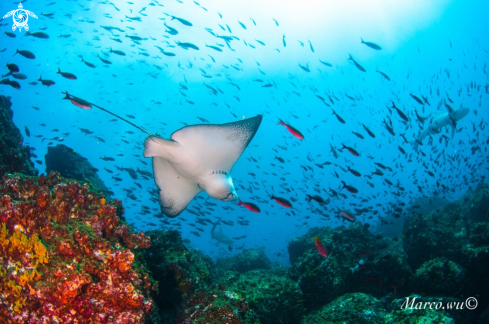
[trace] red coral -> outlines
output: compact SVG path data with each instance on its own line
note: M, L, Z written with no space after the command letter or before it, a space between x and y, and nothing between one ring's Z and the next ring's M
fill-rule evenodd
M150 290L155 290L157 286L144 268L134 268L135 256L131 249L149 247L149 237L131 232L126 224L120 223L116 212L121 209L120 201L106 202L102 195L89 192L87 185L81 185L77 182L64 180L55 172L48 176L26 177L19 175L9 175L4 177L0 185L0 286L3 307L0 308L0 318L12 323L36 322L83 323L140 323L152 309L152 301L148 295Z

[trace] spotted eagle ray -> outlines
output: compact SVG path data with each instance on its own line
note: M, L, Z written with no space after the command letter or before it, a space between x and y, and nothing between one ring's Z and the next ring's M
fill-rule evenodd
M149 135L145 141L144 157L152 157L153 174L155 182L159 190L159 201L162 213L169 217L175 217L179 215L196 195L202 191L206 191L211 197L222 201L237 202L238 198L230 173L234 165L256 133L262 121L262 115L235 122L223 124L202 124L186 126L172 133L169 140L155 136L143 128L99 106L65 92L65 97L78 107L85 109L98 108L124 121Z

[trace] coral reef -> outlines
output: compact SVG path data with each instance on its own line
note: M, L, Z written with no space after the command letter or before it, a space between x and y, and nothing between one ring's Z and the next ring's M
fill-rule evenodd
M12 120L13 114L11 107L10 97L0 96L0 176L1 177L6 173L20 172L27 175L37 175L38 173L30 159L30 147L21 145L24 140L18 128L14 124Z
M358 222L351 224L348 228L343 226L333 229L328 227L314 228L307 232L304 236L294 239L294 246L306 245L309 241L309 247L299 256L295 247L297 261L288 269L288 277L298 282L305 296L305 304L312 308L319 307L346 293L355 292L364 292L379 297L394 291L393 287L404 287L405 283L411 274L411 270L404 257L401 243L389 240L388 244L379 245L375 236L364 226ZM329 253L327 258L321 255L314 246L314 236L318 236Z
M223 323L232 324L259 323L255 314L248 308L248 304L237 296L228 292L221 286L214 286L209 289L202 289L197 291L189 298L184 302L179 312L176 323L183 324L219 324Z
M409 259L410 264L417 272L418 279L422 282L426 276L437 277L436 281L430 283L433 292L426 286L421 289L422 283L415 283L418 287L415 292L420 290L459 298L476 297L480 305L475 312L481 313L489 304L489 278L487 274L487 266L489 259L489 185L481 183L474 189L470 190L460 199L442 208L433 211L427 214L411 214L406 218L404 228L404 247ZM461 279L462 269L465 269L465 276ZM444 259L443 265L438 264Z
M150 239L142 233L138 234L131 233L127 225L120 222L116 212L122 209L120 201L106 202L103 195L88 191L88 185L62 179L58 173L52 173L48 176L30 177L17 174L4 176L0 184L0 219L2 224L0 230L0 316L1 322L16 323L34 322L53 323L142 323L152 308L153 302L148 294L157 288L148 271L141 263L137 250L149 247Z
M48 146L47 154L45 155L46 171L47 174L53 171L59 172L62 177L74 179L83 182L89 181L90 185L95 189L103 193L106 197L110 197L111 193L97 174L98 169L94 168L88 160L77 153L73 149L61 144L54 146Z
M405 298L392 300L391 303L386 305L390 311L384 318L386 324L406 323L407 324L430 323L451 324L455 323L455 321L446 310L433 308L436 304L443 305L454 300L416 295L414 294L406 297L410 299ZM472 323L473 317L469 316L469 323ZM432 307L427 307L424 305L432 305Z
M282 273L275 273L269 270L253 270L242 274L233 271L229 271L223 274L217 282L220 286L224 287L228 296L246 301L250 309L258 319L260 323L299 323L304 311L304 297L300 288L297 283L287 278Z
M217 259L216 263L217 269L223 272L229 270L236 271L242 273L252 270L261 269L271 269L272 265L269 259L265 253L263 248L258 248L245 251L227 258L221 258Z
M462 260L462 249L469 244L472 246L479 245L489 245L489 234L485 231L489 217L489 185L480 183L475 190L470 190L460 199L442 208L434 210L427 214L414 213L406 217L404 227L404 248L409 257L410 263L413 268L418 268L423 263L436 257L445 257L457 263L461 264Z
M416 285L416 291L423 293L428 293L438 295L449 295L455 293L459 290L465 276L465 270L459 265L443 257L440 257L426 262L419 268L417 269L413 279Z
M330 227L326 227L318 228L316 227L309 230L307 234L295 238L290 241L287 247L289 255L290 264L294 264L297 259L301 256L308 250L312 248L311 244L311 240L316 236L320 237L324 237L329 236L332 230Z
M310 314L302 323L341 323L376 324L385 323L384 318L386 312L381 302L374 298L366 294L360 293L350 293L339 297L330 303L324 306L318 310Z

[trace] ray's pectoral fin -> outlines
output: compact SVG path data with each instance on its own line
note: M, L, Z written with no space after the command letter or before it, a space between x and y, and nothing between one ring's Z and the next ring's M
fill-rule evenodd
M178 143L160 138L154 137L148 137L145 141L144 157L152 157L154 179L159 191L159 201L162 213L169 217L176 217L184 210L189 203L202 189L192 180L182 176L174 167L171 162L176 160L178 157L180 146Z
M177 142L187 150L192 150L200 156L201 162L205 169L214 170L221 170L229 173L236 162L256 133L262 121L262 115L258 115L254 117L236 122L217 125L199 125L187 126L175 132L171 135L171 139Z
M150 136L145 139L145 148L143 153L144 157L153 157L157 156L169 160L174 160L180 146L179 144L173 141L166 140L158 137Z
M162 213L169 217L176 217L183 211L190 202L202 189L194 181L181 176L174 168L172 164L167 160L158 156L153 156L153 165L154 179L159 191L159 201Z

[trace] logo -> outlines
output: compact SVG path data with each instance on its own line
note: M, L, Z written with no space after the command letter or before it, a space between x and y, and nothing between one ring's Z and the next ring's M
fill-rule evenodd
M13 23L12 30L15 31L17 27L18 28L20 32L24 27L27 32L29 30L29 26L27 24L28 20L28 16L31 16L37 19L38 18L33 12L23 9L22 3L19 3L18 8L17 10L13 10L7 13L3 18L3 19L7 18L11 16L13 17Z

